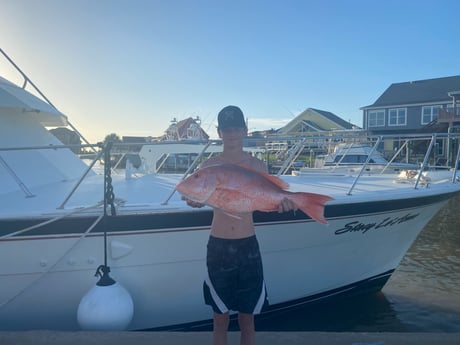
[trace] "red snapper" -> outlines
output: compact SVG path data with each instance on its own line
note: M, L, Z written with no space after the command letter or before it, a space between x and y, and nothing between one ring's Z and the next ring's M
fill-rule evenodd
M233 215L255 211L255 210L269 212L278 210L281 201L285 198L292 200L301 210L315 220L324 224L328 223L324 217L324 203L334 199L325 195L312 193L287 191L289 184L276 176L260 172L234 164L223 164L205 167L196 171L176 186L178 192L188 199L197 202L221 209L226 212Z

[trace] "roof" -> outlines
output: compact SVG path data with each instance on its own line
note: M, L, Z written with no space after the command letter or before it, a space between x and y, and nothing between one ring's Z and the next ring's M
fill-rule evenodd
M361 108L362 109L407 104L418 104L438 102L447 102L452 100L448 93L451 92L458 92L460 89L460 75L447 77L422 80L397 83L391 84L387 89L372 105Z
M194 119L190 116L189 118L176 122L175 119L173 121L166 131L166 134L162 138L165 140L184 140L188 139L193 140L208 140L209 136L201 127L199 123L199 119Z
M310 109L320 114L325 117L329 120L339 125L345 129L353 129L353 127L357 127L356 126L344 120L340 117L330 112L322 110L311 108Z
M22 88L1 77L0 78L0 117L4 114L21 114L26 113L28 116L33 117L45 127L67 126L67 117L59 111L51 104L36 96L24 88Z
M356 126L344 120L338 116L330 112L312 108L308 108L283 127L278 130L278 134L296 134L306 132L314 132L338 130L352 129Z

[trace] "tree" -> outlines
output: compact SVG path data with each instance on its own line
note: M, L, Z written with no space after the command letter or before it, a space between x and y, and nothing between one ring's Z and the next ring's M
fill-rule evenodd
M112 134L107 135L104 140L104 146L108 141L112 141L114 143L118 143L122 142L122 141L118 135L114 133L110 133Z

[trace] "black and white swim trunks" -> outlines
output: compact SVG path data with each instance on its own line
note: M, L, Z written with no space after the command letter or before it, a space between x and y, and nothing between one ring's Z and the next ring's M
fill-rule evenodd
M263 267L258 242L255 236L239 239L223 239L210 236L207 247L207 260L208 276L204 283L204 296L206 304L212 306L214 312L222 314L232 310L249 314L259 314L262 310L268 304L265 285L263 277Z

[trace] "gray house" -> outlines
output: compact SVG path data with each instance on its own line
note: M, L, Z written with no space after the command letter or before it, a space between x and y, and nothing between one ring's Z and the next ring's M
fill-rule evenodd
M399 134L416 133L421 131L444 132L460 126L460 76L447 77L399 83L394 83L371 105L363 107L363 128L374 134Z

